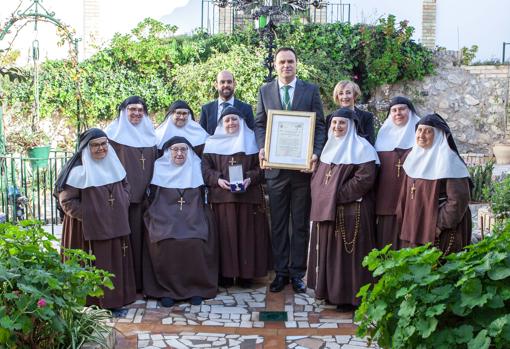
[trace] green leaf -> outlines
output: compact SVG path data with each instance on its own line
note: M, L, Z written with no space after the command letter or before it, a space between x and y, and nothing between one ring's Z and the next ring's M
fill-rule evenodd
M493 309L496 309L503 308L505 305L503 298L499 295L496 294L488 301L487 306Z
M373 320L374 321L379 321L383 318L386 313L387 304L382 300L377 300L373 307L372 307L368 309L368 313Z
M16 328L16 323L8 316L2 316L4 317L0 318L0 327L3 328L13 330L17 329Z
M405 299L401 304L399 309L398 314L401 317L411 317L414 315L416 308L416 302L412 299Z
M467 306L471 308L475 306L480 304L480 299L482 291L482 282L478 279L470 279L462 286L461 291L461 302L463 306Z
M469 325L461 325L460 327L452 329L452 331L456 338L456 342L459 343L466 343L470 341L473 337L473 326Z
M503 329L506 324L507 326L510 316L506 315L504 316L494 320L489 326L488 331L489 336L493 337L497 337L501 332Z
M439 315L443 313L446 307L446 305L444 304L437 304L433 306L426 309L428 310L425 311L425 315L429 317L431 317Z
M468 342L468 349L488 349L490 345L491 341L491 340L488 336L487 338L487 333L488 331L484 329L479 332L477 336Z
M416 323L416 328L423 338L428 338L435 330L437 326L438 322L438 320L434 317L430 318L419 319Z
M495 281L504 279L510 277L510 267L508 267L501 265L499 265L488 271L488 275L490 279L495 280Z

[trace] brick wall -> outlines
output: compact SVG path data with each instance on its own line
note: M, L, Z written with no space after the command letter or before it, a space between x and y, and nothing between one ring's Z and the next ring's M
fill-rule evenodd
M435 48L436 42L436 0L423 0L422 7L422 44L429 48Z

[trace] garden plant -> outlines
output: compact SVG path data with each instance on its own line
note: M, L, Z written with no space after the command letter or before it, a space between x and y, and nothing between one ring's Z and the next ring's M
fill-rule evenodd
M59 243L52 235L44 231L38 221L23 221L18 225L6 223L0 225L0 348L58 349L56 348L79 348L86 342L96 343L105 346L106 336L111 330L105 322L110 316L109 311L96 308L84 308L87 296L99 296L103 294L102 287L112 287L109 273L93 267L94 257L80 250L59 250L54 246Z

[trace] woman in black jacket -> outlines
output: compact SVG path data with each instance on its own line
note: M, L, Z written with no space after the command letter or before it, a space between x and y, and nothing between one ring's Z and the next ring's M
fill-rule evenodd
M336 84L333 93L333 98L335 102L340 108L345 107L355 111L358 120L359 134L366 139L373 145L375 144L374 115L371 113L360 109L355 106L356 99L362 94L359 87L355 82L348 80L342 80Z

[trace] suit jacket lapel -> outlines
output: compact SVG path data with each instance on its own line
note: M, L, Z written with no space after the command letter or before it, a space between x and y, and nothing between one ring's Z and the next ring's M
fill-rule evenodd
M297 79L293 96L292 105L291 109L293 110L297 110L298 108L298 104L301 99L301 96L303 92L303 85L301 80L299 79Z
M276 109L282 110L283 109L281 101L277 78L275 78L271 83L273 84L271 88L271 95L270 93L271 98L275 98L273 100L273 104L277 106ZM267 108L270 109L272 108Z
M215 125L217 124L218 116L218 102L217 100L213 103L212 108L212 113L211 117L213 118L213 124ZM213 131L214 133L214 130Z

